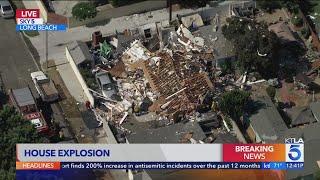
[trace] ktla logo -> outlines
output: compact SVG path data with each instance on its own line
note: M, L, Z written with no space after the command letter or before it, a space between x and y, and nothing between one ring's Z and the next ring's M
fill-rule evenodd
M304 143L302 138L298 139L294 138L289 138L285 140L286 146L286 162L304 162Z

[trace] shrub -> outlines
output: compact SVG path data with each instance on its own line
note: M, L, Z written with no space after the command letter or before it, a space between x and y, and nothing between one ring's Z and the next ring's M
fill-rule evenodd
M316 180L320 180L320 170L319 170L315 172L314 175L314 179Z
M273 101L274 98L276 93L276 89L274 87L270 86L269 85L266 89L267 93Z
M228 60L230 59L226 60L222 63L221 63L220 67L221 66L222 73L225 74L229 74L234 73L235 69L234 65L232 61L233 60Z
M301 33L305 39L308 39L311 33L310 32L309 28L306 28L306 27L302 29L301 32Z
M303 19L299 16L295 16L293 17L292 17L291 21L293 24L294 25L299 27L303 25Z
M72 10L72 14L76 19L80 20L84 20L88 18L92 18L96 16L97 12L96 8L95 8L94 4L86 2L80 2L74 6Z

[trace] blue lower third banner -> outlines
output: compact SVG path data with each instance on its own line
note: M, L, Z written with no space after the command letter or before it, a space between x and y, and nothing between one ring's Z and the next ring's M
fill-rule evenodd
M38 24L30 25L24 24L26 25L21 24L17 24L16 27L16 31L66 31L67 27L65 24Z

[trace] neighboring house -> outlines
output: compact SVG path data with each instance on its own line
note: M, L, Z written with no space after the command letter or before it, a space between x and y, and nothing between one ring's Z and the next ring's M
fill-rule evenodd
M307 124L311 124L312 123L317 122L317 121L314 117L311 109L307 108L306 108L302 110L296 118L292 120L291 125L293 127L299 126Z
M304 127L299 127L288 129L285 133L283 137L283 143L285 138L302 138L304 141L304 166L303 170L301 170L287 171L287 178L290 179L314 179L313 176L314 172L319 171L320 165L316 162L320 162L320 123L313 123L313 124L302 126Z
M320 123L320 102L318 101L316 102L314 102L310 103L310 108L314 117L318 123L319 121Z
M320 118L320 102L311 102L309 106L309 107L304 108L299 110L298 108L292 108L292 111L291 109L290 114L292 114L291 119L292 119L291 126L294 127L301 126L312 123L319 122Z
M188 122L184 123L182 122L162 127L157 128L147 127L145 123L137 122L131 125L127 125L126 128L129 128L135 132L127 136L127 143L141 143L145 144L160 143L190 143L195 142L199 143L199 140L205 139L206 137L203 131L197 122ZM170 173L182 170L164 170L160 169L158 170L151 170L133 171L132 175L133 175L134 179L144 180L159 179L159 178L166 179L165 177L170 177ZM135 121L130 121L133 122Z
M229 8L230 16L243 17L247 17L247 18L251 17L254 13L254 9L256 8L256 3L253 1L247 1L249 2L244 2L233 4L231 4Z
M136 131L128 136L127 137L127 142L130 143L190 143L194 140L199 143L199 140L203 141L206 137L206 136L201 128L197 122L189 122L185 123L178 123L171 125L158 128L153 128Z
M67 45L67 48L74 62L78 68L83 66L87 66L88 64L93 66L94 64L93 56L91 55L88 47L85 42L79 41L75 41Z
M255 100L254 105L255 112L249 117L249 120L250 124L247 130L249 136L253 142L258 143L270 143L275 142L284 135L285 131L288 129L284 121L279 113L277 109L271 100L269 96L263 96L261 97L255 97L254 100Z
M232 143L237 144L235 143L240 143L238 139L233 135L229 133L225 133L223 134L221 133L217 135L216 138L213 143L217 143L221 144L226 143Z
M86 68L91 70L94 65L94 60L90 52L88 47L84 42L80 41L73 41L73 42L67 45L65 49L66 49L66 57L71 67L81 86L85 95L82 99L81 102L86 103L89 101L92 106L94 106L94 99L91 93L88 88L88 87L79 70L79 68Z
M194 34L196 34L196 36L203 37L205 41L206 46L208 46L208 48L213 49L214 59L214 63L218 66L225 62L226 61L234 61L236 58L234 47L232 43L225 38L222 32L222 29L217 26L213 25L207 25L209 26L205 26L199 27L198 32Z
M294 45L303 46L302 42L301 42L297 39L295 35L291 30L287 22L284 22L282 21L275 24L273 24L268 27L269 31L271 31L275 33L280 39L283 44L291 45L296 46Z

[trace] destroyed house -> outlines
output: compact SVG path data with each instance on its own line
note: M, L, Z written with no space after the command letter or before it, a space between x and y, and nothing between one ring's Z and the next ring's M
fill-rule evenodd
M213 25L207 25L209 26L204 26L199 28L199 31L194 34L196 35L204 38L205 42L205 43L208 48L213 50L214 57L214 61L218 66L226 61L234 61L236 58L236 56L233 44L225 38L220 27Z
M213 89L213 85L205 73L200 72L200 68L195 66L191 67L192 61L188 62L185 57L173 59L168 53L162 53L157 54L159 58L152 58L148 61L143 61L143 70L146 78L150 84L151 88L156 92L160 93L160 97L165 103L165 108L166 114L170 114L174 117L178 116L182 114L190 112L195 110L196 106L199 102L199 97L204 95L208 90ZM157 63L152 61L156 59Z
M185 16L182 16L180 19L181 23L186 27L190 29L197 29L199 27L203 26L204 24L201 17L198 13L194 14Z
M143 46L141 42L138 40L136 40L132 42L130 47L124 52L122 56L122 60L127 67L135 69L135 66L139 65L140 61L144 61L148 60L151 56L151 52Z

